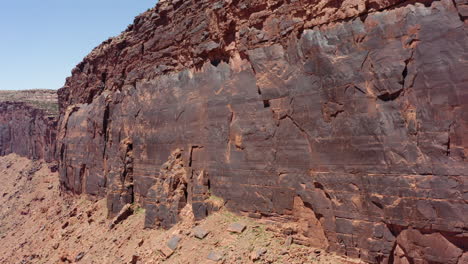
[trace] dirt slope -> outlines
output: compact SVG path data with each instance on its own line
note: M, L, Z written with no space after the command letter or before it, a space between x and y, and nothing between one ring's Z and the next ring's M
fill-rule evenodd
M188 208L184 209L184 220L168 231L143 229L144 221L144 210L133 205L134 214L110 230L111 219L107 219L106 199L96 201L74 198L60 193L59 188L58 175L51 172L47 163L32 161L13 154L0 158L0 235L0 263L134 263L217 263L208 259L208 255L212 252L218 254L220 258L219 263L251 263L255 255L259 255L255 263L356 263L346 259L310 248L294 244L289 247L284 245L285 239L284 235L275 232L275 226L268 225L235 215L224 210L219 211L201 222L195 223ZM160 250L166 249L166 243L175 236L182 238L170 258L164 257ZM233 223L245 223L246 230L240 234L227 232L227 228ZM203 239L198 239L193 236L195 224L210 233Z

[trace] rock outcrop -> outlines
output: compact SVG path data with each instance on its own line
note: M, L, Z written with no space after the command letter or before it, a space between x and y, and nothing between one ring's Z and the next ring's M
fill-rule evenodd
M90 53L74 70L59 93L61 115L57 147L62 188L75 193L107 197L110 216L115 216L126 203L137 202L147 209L146 223L148 227L158 226L169 227L178 221L178 212L189 203L196 217L202 217L209 212L208 198L213 195L222 198L229 209L248 215L283 222L298 222L298 228L287 231L308 243L373 263L462 263L466 257L468 241L467 167L468 129L468 79L466 19L468 2L462 0L420 1L375 0L335 1L234 0L230 1L188 0L161 1L155 8L138 16L123 34L105 42Z
M43 159L49 162L55 161L55 148L56 130L58 115L58 104L56 91L50 90L28 90L24 91L0 91L0 155L4 156L8 154L13 153L32 159Z

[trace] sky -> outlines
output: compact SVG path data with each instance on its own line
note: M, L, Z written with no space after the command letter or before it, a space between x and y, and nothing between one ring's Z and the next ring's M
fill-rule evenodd
M0 0L0 90L15 90L40 88L49 89L57 89L61 88L74 67L95 47L112 36L116 36L126 29L128 25L132 23L135 16L155 6L157 0Z

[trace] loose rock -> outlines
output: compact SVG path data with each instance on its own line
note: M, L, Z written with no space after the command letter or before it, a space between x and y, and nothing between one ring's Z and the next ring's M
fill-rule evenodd
M250 257L252 261L256 261L260 259L267 251L267 249L263 248L259 248L261 249L258 249L252 252Z
M162 246L159 250L162 256L166 258L169 258L174 252L174 250L173 250L166 245Z
M242 224L243 223L235 222L237 223L232 223L228 228L227 230L230 232L237 233L241 233L246 229L246 225Z
M210 232L201 227L197 227L193 229L193 233L196 238L201 239L205 238L209 233Z
M176 250L181 239L182 238L178 236L174 236L165 244L172 250Z
M220 253L216 251L211 251L208 256L207 258L210 260L215 261L220 261L223 257L224 256Z
M75 262L79 262L85 255L85 253L84 252L80 252L75 258Z

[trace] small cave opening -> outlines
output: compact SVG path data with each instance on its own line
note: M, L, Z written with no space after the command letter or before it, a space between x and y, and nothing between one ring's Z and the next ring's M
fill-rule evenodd
M210 59L210 63L215 67L216 67L222 62L224 62L228 64L230 61L230 54L223 50L218 50L208 54L208 56Z
M213 66L217 67L221 62L222 60L218 58L214 58L216 59L211 59L210 62Z
M264 109L265 108L269 108L270 106L270 101L268 100L263 100Z

